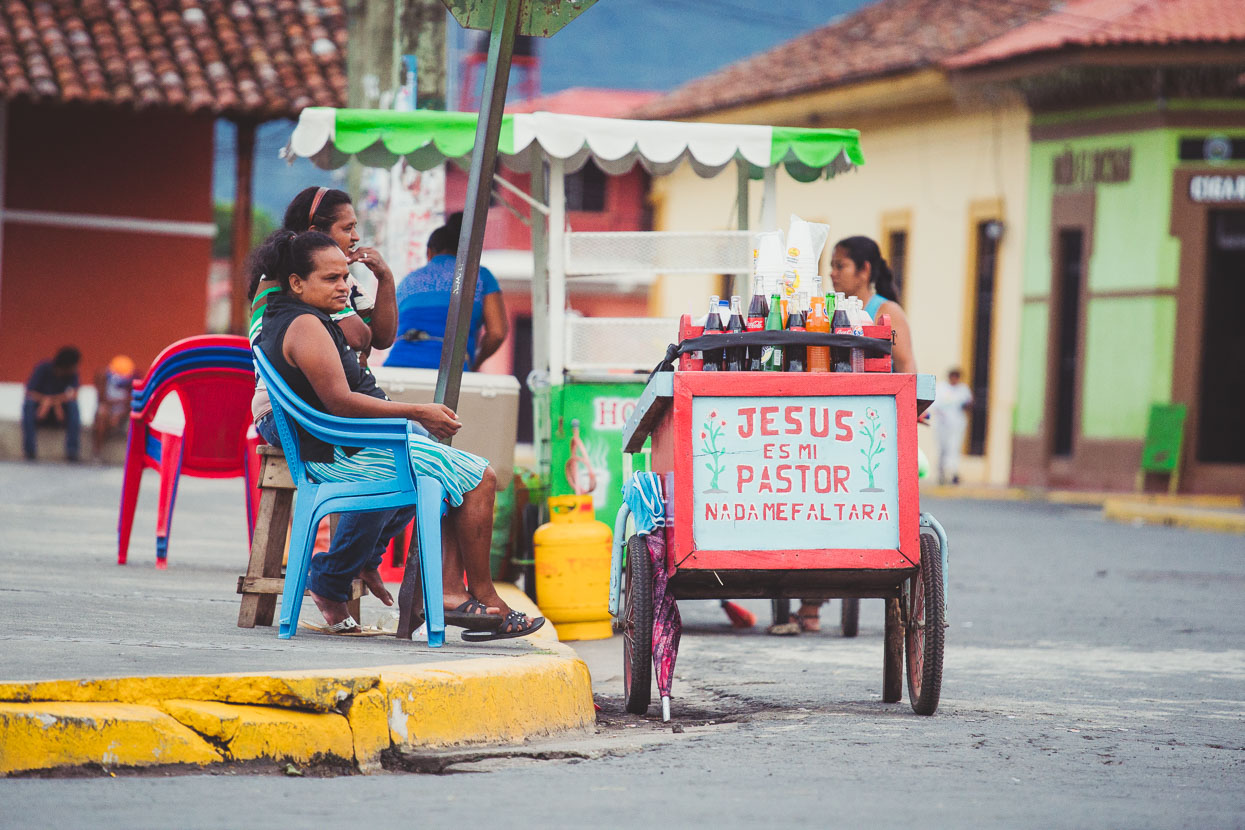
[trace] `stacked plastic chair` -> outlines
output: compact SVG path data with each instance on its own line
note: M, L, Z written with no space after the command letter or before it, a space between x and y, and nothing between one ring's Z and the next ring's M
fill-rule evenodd
M446 510L444 488L435 478L413 475L407 450L411 422L400 418L340 418L316 410L297 397L260 349L254 351L257 369L268 390L286 461L297 489L280 613L279 638L288 639L296 634L317 527L328 513L375 511L415 505L420 568L429 647L444 645L445 629L443 602L440 521ZM298 445L296 427L333 446L380 449L394 454L394 477L375 481L317 483L308 476Z
M208 478L244 478L249 543L259 494L255 477L255 449L260 441L252 429L250 402L255 388L253 364L247 338L229 335L206 335L183 339L170 345L158 355L145 376L134 384L118 526L118 564L126 564L135 510L144 469L155 469L161 474L156 533L156 568L167 568L168 543L180 475ZM184 425L159 424L153 419L169 393L178 395L184 415Z

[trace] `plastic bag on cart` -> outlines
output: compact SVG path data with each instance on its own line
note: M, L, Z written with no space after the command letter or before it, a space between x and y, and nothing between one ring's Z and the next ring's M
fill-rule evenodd
M661 477L655 472L638 472L633 474L624 487L623 499L629 510L635 524L636 533L644 534L651 533L656 527L664 527L666 523L664 500L662 494Z

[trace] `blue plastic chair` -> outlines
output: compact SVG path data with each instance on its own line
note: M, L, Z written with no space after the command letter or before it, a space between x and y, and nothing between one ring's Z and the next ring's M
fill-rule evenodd
M317 528L321 520L330 513L374 511L415 505L425 617L430 648L443 646L445 637L442 578L440 521L445 512L445 491L437 479L412 474L408 452L408 437L412 434L410 421L399 418L346 419L316 410L296 396L259 348L253 350L259 374L267 386L284 455L297 489L280 616L279 638L288 639L296 633ZM336 446L380 449L394 453L396 474L391 479L376 481L316 483L309 477L299 449L295 423L317 439Z

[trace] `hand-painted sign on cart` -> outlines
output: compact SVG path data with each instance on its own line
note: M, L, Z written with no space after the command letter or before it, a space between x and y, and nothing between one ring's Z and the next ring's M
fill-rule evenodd
M676 372L670 383L670 411L648 398L653 382L637 406L636 428L649 423L652 470L667 476L670 564L677 569L879 569L912 567L918 559L916 467L916 376L885 373L826 374Z
M693 442L694 537L698 548L720 549L783 550L834 548L899 548L898 467L895 396L891 395L850 395L830 398L807 396L756 397L695 397L692 410Z

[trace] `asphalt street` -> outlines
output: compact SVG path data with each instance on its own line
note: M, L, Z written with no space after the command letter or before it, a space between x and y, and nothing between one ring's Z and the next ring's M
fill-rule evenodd
M906 702L882 704L882 603L864 600L858 638L837 635L838 602L826 609L823 634L781 638L731 630L717 603L682 603L685 631L676 674L673 724L662 724L656 705L645 719L622 713L621 648L618 639L577 644L591 669L601 713L596 731L539 744L405 759L408 772L329 778L282 776L271 766L218 773L0 780L0 827L94 827L223 827L280 821L289 826L409 821L442 825L483 822L504 827L640 827L813 825L891 827L1245 827L1245 616L1240 613L1245 580L1245 540L1238 536L1106 523L1097 510L1030 503L925 500L950 533L949 624L941 705L934 717L915 716ZM73 614L72 603L48 598L46 630L54 636L58 619ZM238 512L232 491L208 489L220 504L177 509ZM767 603L745 603L765 619ZM54 536L68 544L71 527Z

